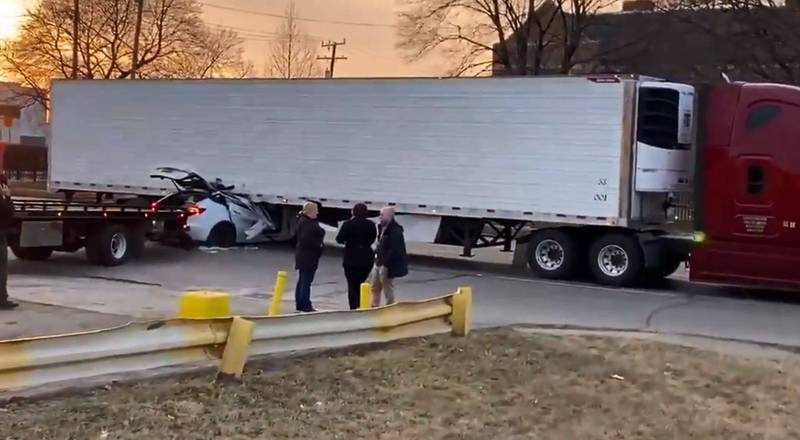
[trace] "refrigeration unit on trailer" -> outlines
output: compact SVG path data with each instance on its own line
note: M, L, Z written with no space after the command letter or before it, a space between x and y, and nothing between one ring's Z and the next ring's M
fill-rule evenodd
M193 171L208 178L220 177L250 198L273 207L283 206L288 217L307 199L322 203L322 219L334 225L347 217L350 206L362 200L375 210L385 205L394 206L407 227L408 239L464 246L465 254L477 247L527 241L531 268L544 277L566 277L588 265L599 281L614 284L632 284L646 271L659 275L670 273L687 252L665 235L674 219L671 199L692 189L693 86L642 78L600 77L544 77L536 78L280 80L136 81L55 81L53 87L53 144L49 186L66 191L86 189L133 192L150 196L170 193L170 184L155 185L148 177L153 169L166 166ZM272 239L270 231L259 238Z

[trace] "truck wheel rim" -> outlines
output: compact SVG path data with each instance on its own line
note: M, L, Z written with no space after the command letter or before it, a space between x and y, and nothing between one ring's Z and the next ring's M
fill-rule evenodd
M124 257L126 253L127 249L127 241L125 237L122 233L117 233L112 236L110 243L110 247L112 256L116 259L120 259Z
M629 264L629 260L626 252L621 246L615 245L607 245L601 249L598 255L597 262L598 265L603 274L610 277L619 277L627 271Z
M538 243L535 250L535 257L537 265L544 270L553 271L558 269L563 265L565 252L562 246L557 241L548 239Z

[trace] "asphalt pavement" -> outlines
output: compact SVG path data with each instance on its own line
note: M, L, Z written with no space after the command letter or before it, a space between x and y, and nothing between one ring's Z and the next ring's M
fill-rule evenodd
M432 257L413 257L410 275L398 282L397 293L400 299L423 299L451 292L461 286L471 286L474 291L474 324L482 326L537 325L647 331L673 335L690 335L773 344L800 346L800 295L688 284L685 273L680 273L662 286L645 289L614 289L583 282L558 282L536 279L509 266L510 256L486 249L474 260L456 259L457 250L427 247L414 252L436 255ZM269 305L276 273L281 269L291 273L283 306L285 311L293 310L293 251L285 246L275 245L257 249L188 251L159 247L148 248L145 258L114 268L93 267L87 264L82 254L59 254L49 261L36 263L13 260L10 264L10 288L12 296L24 302L22 310L0 313L0 339L103 328L130 320L157 319L176 315L180 292L187 289L225 290L231 294L233 312L240 314L264 314ZM346 288L338 250L329 250L324 257L313 287L315 306L322 309L346 308Z

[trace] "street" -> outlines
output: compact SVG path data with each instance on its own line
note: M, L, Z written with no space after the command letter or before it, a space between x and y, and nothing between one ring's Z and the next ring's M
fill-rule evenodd
M436 248L437 257L413 257L410 275L398 283L398 295L401 300L423 299L454 291L458 286L472 286L474 290L474 323L479 326L546 325L646 331L682 335L693 335L785 345L800 345L800 300L789 294L689 284L683 269L663 286L650 289L614 289L581 282L557 282L531 278L525 272L495 263L511 256L485 249L472 261L456 258L457 250ZM9 283L11 295L24 303L21 310L0 314L0 339L5 339L103 328L135 320L170 317L176 314L180 292L187 289L223 290L230 293L233 313L247 315L266 314L276 274L280 269L290 272L284 299L284 311L293 311L293 253L287 246L275 245L259 249L207 250L186 251L160 247L149 248L144 258L116 268L92 267L85 262L83 254L57 254L50 261L37 263L11 260ZM346 289L338 249L329 249L323 259L313 287L312 297L318 309L346 308ZM412 248L412 253L431 252L431 248Z

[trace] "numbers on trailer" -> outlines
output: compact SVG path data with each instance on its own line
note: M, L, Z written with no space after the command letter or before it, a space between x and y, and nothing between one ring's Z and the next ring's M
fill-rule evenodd
M606 186L608 185L608 181L607 178L600 178L598 181L598 186Z
M599 193L594 195L594 201L599 201L604 202L608 201L608 195L604 193Z

